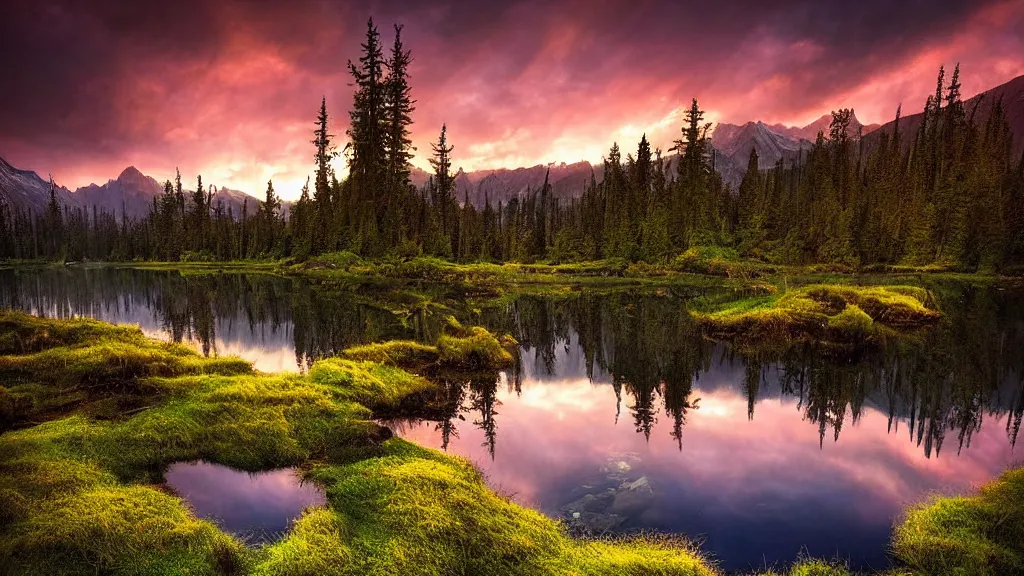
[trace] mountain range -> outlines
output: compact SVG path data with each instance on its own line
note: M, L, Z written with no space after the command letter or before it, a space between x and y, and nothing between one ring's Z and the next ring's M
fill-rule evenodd
M716 126L712 135L712 145L717 152L716 167L722 176L724 181L735 189L740 183L748 165L751 149L757 150L759 169L771 168L780 160L791 161L803 150L809 149L813 144L819 132L828 133L832 118L830 114L826 114L804 127L791 127L778 124L769 125L759 121L752 121L741 125L721 123ZM854 113L849 130L854 134L866 134L878 128L878 124L862 125Z
M102 185L92 184L73 191L59 185L55 191L58 201L63 205L71 208L96 209L100 211L119 215L126 214L133 218L148 215L153 205L153 200L163 193L164 187L155 179L142 173L131 165L122 171L118 177ZM50 184L34 172L15 168L0 157L0 202L38 213L46 209L50 195ZM259 200L243 192L226 188L215 188L212 197L212 205L217 206L220 202L226 211L230 208L234 215L241 215L244 208L250 215L255 214ZM185 190L186 200L190 201L192 190Z
M715 153L715 164L725 182L736 188L746 170L751 149L757 150L760 169L770 168L780 160L791 161L802 151L811 147L819 132L827 133L832 115L826 114L808 125L800 127L752 121L742 124L718 123L710 137ZM556 198L567 199L581 196L592 176L600 181L603 175L603 165L583 161L571 164L556 163L511 169L495 169L466 172L460 169L455 176L456 197L460 202L465 198L480 208L488 200L495 205L540 188L547 176ZM63 187L57 187L58 200L64 205L91 209L94 205L104 211L138 217L148 214L154 198L163 193L163 186L156 180L129 166L116 178L101 185L93 184L71 191ZM1000 99L1014 135L1013 154L1018 157L1024 152L1024 75L965 100L965 111L975 113L978 121L984 122ZM44 209L49 199L50 184L33 171L19 170L0 158L0 202L39 212ZM212 198L214 207L220 201L236 215L241 215L244 205L250 214L255 213L259 199L240 191L219 187ZM868 144L879 134L893 131L893 121L883 125L862 125L854 116L851 126L853 132L862 134ZM901 117L899 130L904 134L913 133L921 123L921 113ZM430 174L420 168L412 168L412 183L421 188L429 179ZM674 169L675 154L666 158L670 170ZM285 201L283 208L286 213L291 204Z

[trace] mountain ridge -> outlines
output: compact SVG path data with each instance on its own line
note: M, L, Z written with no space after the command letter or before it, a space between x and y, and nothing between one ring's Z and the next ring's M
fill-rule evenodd
M57 198L61 205L73 209L95 209L121 217L126 215L132 218L141 218L149 214L155 198L163 194L164 186L154 178L143 173L134 166L127 166L117 177L102 184L92 183L72 191L63 186L55 186ZM46 209L50 196L50 183L33 171L16 168L0 156L0 201L9 206L15 206L38 213ZM258 206L259 199L247 193L224 187L213 187L212 200L214 206L221 200L225 210L231 209L233 215L240 216L244 208L249 215L254 214ZM190 206L192 190L182 189ZM282 202L282 208L285 213L292 203Z
M968 116L974 114L976 122L983 123L989 118L997 101L1001 101L1006 118L1013 134L1013 140L1011 152L1015 159L1019 159L1024 153L1024 75L1020 75L1012 80L977 94L963 101L964 109ZM913 114L899 117L899 129L902 137L915 134L919 127L924 116L923 111ZM895 124L895 119L884 124L872 133L869 142L873 144L882 133L892 134ZM910 142L905 137L902 142Z

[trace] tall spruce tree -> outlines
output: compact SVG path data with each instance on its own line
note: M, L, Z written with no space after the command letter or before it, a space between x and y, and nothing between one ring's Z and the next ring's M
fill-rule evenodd
M386 87L383 74L385 64L379 34L371 18L368 22L365 42L361 45L362 53L357 63L349 61L349 71L355 86L352 108L350 112L350 126L347 133L350 139L349 174L353 211L351 217L356 230L355 247L366 253L376 253L380 247L378 242L379 228L387 202L383 198L387 184L385 147L388 131L386 108Z
M437 213L442 235L451 241L455 227L455 183L454 176L451 172L451 154L455 147L448 144L446 124L443 124L437 143L431 144L433 155L429 161L434 170L433 183L433 202L434 209Z
M333 143L333 136L328 129L329 117L326 106L326 99L324 96L317 118L313 143L315 147L314 159L315 163L315 176L313 194L313 206L309 231L310 250L315 253L328 248L329 237L327 228L335 224L334 212L335 208L332 201L330 184L333 177L333 169L330 162L337 156L337 150Z
M394 25L395 37L390 58L385 63L389 71L385 86L385 111L387 130L385 137L385 159L392 192L404 192L408 189L410 174L410 162L413 150L409 129L413 122L412 117L415 101L411 97L408 68L412 60L411 51L405 49L401 39L402 26Z

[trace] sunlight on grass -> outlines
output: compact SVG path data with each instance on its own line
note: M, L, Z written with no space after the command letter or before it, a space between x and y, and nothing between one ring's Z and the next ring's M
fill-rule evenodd
M697 301L693 314L713 338L735 340L741 343L811 339L826 342L856 342L931 325L942 315L931 307L932 299L928 290L910 286L860 286L815 284L794 289L784 294L763 294L721 303Z
M472 463L392 437L375 423L367 406L393 406L433 386L428 379L405 371L396 360L462 365L476 353L475 363L504 363L513 341L450 320L436 348L398 343L356 349L355 356L387 352L376 361L335 358L316 362L307 376L258 374L236 359L208 360L186 349L142 338L135 329L115 329L93 322L39 320L5 313L0 316L0 339L18 353L3 357L3 371L17 380L0 389L0 412L15 429L0 434L0 564L11 574L80 574L437 575L460 574L597 576L622 574L712 576L721 573L686 540L653 536L592 540L571 538L562 524L491 491ZM1024 570L1024 469L1005 474L972 497L942 498L911 509L895 533L893 548L900 565L886 574L1010 574ZM196 518L183 501L162 487L164 470L174 462L202 460L252 472L295 465L326 490L327 507L307 509L281 541L251 549L210 522ZM899 307L921 314L925 294L912 289L826 289L816 285L784 296L762 295L724 309L750 314L808 313L824 315L832 326L843 331L868 330ZM792 576L848 576L845 566L807 559L777 574ZM85 385L103 391L116 404L131 396L140 408L95 415L95 392L76 395L70 391ZM67 394L76 401L51 400Z
M1024 573L1024 468L1006 473L981 488L977 495L969 497L938 498L910 509L904 522L897 527L894 536L894 551L912 568L928 574L972 574L981 576Z

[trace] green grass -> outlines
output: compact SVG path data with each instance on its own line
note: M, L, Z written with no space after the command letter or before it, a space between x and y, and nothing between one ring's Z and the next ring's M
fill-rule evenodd
M110 329L101 324L52 321L4 314L0 338L29 343L32 353L3 357L22 381L11 389L35 399L88 382L117 396L127 394L146 397L143 408L102 420L75 402L51 408L46 420L0 434L0 565L11 574L585 574L635 573L697 575L715 573L686 544L648 541L591 542L572 540L560 524L493 493L470 463L388 437L372 420L367 405L395 403L431 384L391 364L330 358L314 365L309 375L268 375L240 369L236 359L206 360L189 350L142 338L133 329ZM308 510L285 539L269 547L245 548L238 539L195 517L181 500L162 488L163 472L172 462L202 460L251 471L298 465L327 490L329 507ZM451 322L446 333L476 351L472 340L484 334ZM112 358L132 347L146 351L125 362L132 370L110 374ZM15 392L0 392L0 406L6 406ZM502 343L488 333L486 349Z
M19 312L9 311L0 313L0 355L28 354L59 346L71 346L101 340L108 342L142 342L144 338L140 330L134 327L116 326L91 319L73 319L57 321L33 316Z
M782 294L768 290L764 294L723 302L696 302L693 314L712 338L736 340L739 344L770 341L815 340L825 342L857 342L932 325L942 316L935 308L929 291L919 287L895 285L879 286L861 286L834 284L812 284L790 290Z
M496 336L483 327L464 327L452 316L446 318L446 324L435 345L428 345L412 341L391 341L352 347L341 352L339 356L347 360L392 365L419 372L433 373L440 369L473 370L500 370L510 367L514 360L513 353L517 352L518 344L510 335Z
M1006 473L981 488L978 494L973 496L936 498L909 510L903 523L896 527L893 540L894 552L915 572L939 575L953 575L968 574L982 576L1024 573L1024 469L1017 469Z
M434 385L424 377L412 374L392 364L370 361L356 361L339 358L331 358L318 361L310 368L310 377L313 382L336 389L343 398L356 402L374 409L394 408L406 397L433 389Z
M479 472L467 461L420 448L399 439L388 440L386 456L343 466L317 466L309 475L327 488L329 508L307 512L290 536L268 548L255 574L389 575L396 574L441 575L456 574L581 575L646 574L685 575L712 575L717 573L685 543L641 540L615 541L586 541L570 539L561 525L539 513L517 505L489 490Z
M145 399L141 409L98 415L80 402L54 403L40 420L0 434L0 565L5 573L33 575L137 574L374 575L642 575L712 576L720 573L684 540L648 537L594 540L571 538L563 525L491 491L477 469L468 462L391 437L371 420L370 406L392 406L431 387L430 381L403 370L386 355L384 361L329 359L314 364L309 375L260 375L233 359L207 360L189 350L142 338L137 330L92 322L41 320L14 313L0 315L0 340L17 353L2 357L19 382L0 388L0 414L26 398L34 402L87 383L109 393L105 401L131 396ZM964 574L990 575L1024 573L1024 469L1008 472L970 497L937 498L910 509L894 531L893 550L898 565L887 575ZM196 518L183 501L162 487L164 470L173 462L203 460L251 471L295 465L327 492L327 506L308 509L281 541L251 549L212 523ZM732 305L733 313L761 313L788 297L786 309L824 315L843 330L866 329L881 321L868 313L891 314L894 307L922 308L926 294L912 288L862 289L818 286L781 296L767 294ZM849 576L845 566L808 559L778 573L790 576ZM484 334L450 320L445 335L476 351L508 346L488 333L485 347L470 343ZM133 349L125 373L114 358ZM447 353L439 342L436 362ZM465 358L463 349L447 352Z
M752 278L761 277L776 273L779 268L762 262L741 258L735 249L710 246L698 246L690 248L673 259L669 267L673 271L737 278Z
M159 377L212 373L239 375L253 372L250 364L238 358L203 358L186 346L156 341L146 337L136 327L118 327L92 320L57 320L37 318L16 312L0 312L0 379L0 430L41 421L74 412L102 418L115 418L121 413L142 407L163 396L168 391Z
M419 367L436 363L439 359L439 354L437 346L428 345L413 341L403 340L395 340L358 346L346 349L340 355L349 360L381 363L411 367Z

